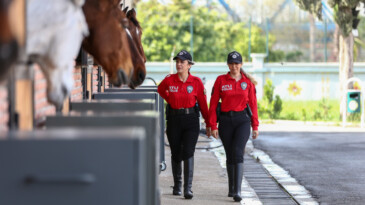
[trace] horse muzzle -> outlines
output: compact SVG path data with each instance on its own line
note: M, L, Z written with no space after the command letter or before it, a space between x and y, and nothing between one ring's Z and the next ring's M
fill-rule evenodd
M136 78L135 80L133 77L128 86L132 89L134 89L140 85L144 82L146 76L145 72L144 72L141 70L137 73Z
M123 84L127 84L129 80L128 81L128 77L124 70L121 68L119 68L117 72L117 74L116 78L112 80L112 84L115 86L119 87Z

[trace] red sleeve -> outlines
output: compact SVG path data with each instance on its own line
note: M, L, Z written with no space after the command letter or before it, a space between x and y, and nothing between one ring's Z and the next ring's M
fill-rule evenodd
M213 87L212 89L212 93L210 101L209 116L209 124L211 125L211 129L213 130L217 130L217 121L216 110L220 97L220 82L219 77L215 82Z
M201 80L198 77L198 87L197 100L202 114L204 119L205 119L206 127L211 127L209 123L209 119L208 108L207 103L206 94L204 90L205 89L203 84Z
M161 97L167 101L168 97L168 89L167 76L159 85L157 90Z
M257 106L256 89L254 84L252 83L251 82L249 93L249 105L251 109L252 113L251 121L251 125L253 130L258 130L259 123L258 118Z

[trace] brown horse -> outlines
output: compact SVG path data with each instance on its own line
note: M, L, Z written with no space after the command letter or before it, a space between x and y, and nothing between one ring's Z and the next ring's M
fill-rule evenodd
M92 55L97 63L101 65L108 75L110 81L113 85L118 86L122 84L128 84L133 72L133 66L127 34L125 30L129 26L129 22L124 13L119 9L119 0L86 0L83 9L88 26L90 35L84 39L82 45L84 49Z
M136 17L136 13L134 9L132 9L127 12L128 8L127 6L123 11L126 14L129 21L129 28L126 28L130 45L130 48L133 54L132 59L134 67L135 70L134 70L129 87L134 89L136 87L143 83L144 80L146 75L146 70L145 66L146 58L143 48L141 40L142 34L142 29Z
M1 80L5 79L6 75L11 67L15 62L17 60L19 51L19 47L18 42L11 26L11 20L9 8L10 8L12 3L14 3L10 0L0 0L0 80Z

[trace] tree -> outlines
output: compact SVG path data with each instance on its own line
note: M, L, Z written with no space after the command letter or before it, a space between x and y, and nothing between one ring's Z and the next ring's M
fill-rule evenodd
M175 45L177 51L184 49L190 51L190 41L191 37L190 30L190 24L191 16L193 19L194 61L201 62L222 62L226 61L226 55L233 50L240 52L248 60L249 30L244 22L234 23L226 13L221 13L216 4L212 4L210 8L203 6L191 6L191 0L172 0L171 3L163 5L156 0L140 1L137 5L137 17L140 22L143 29L142 41L148 61L168 61ZM266 39L265 34L262 29L256 26L252 26L251 31L251 44L252 48L251 52L265 52ZM269 34L269 45L273 45L275 38Z
M340 95L341 103L345 97L343 93L346 88L346 82L349 78L353 77L353 64L354 58L353 54L354 46L354 37L351 30L356 29L359 20L357 17L358 13L356 12L356 8L361 2L365 3L365 0L328 0L328 4L333 8L334 12L334 19L340 30L339 41L339 73L340 91ZM308 11L313 14L321 20L321 16L322 8L321 0L295 0L301 9ZM344 111L340 110L341 114Z

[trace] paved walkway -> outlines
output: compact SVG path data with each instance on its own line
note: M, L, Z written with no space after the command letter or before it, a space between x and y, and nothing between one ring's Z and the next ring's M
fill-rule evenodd
M173 179L171 170L170 155L170 151L169 147L165 147L165 157L167 165L167 169L161 173L159 179L161 195L161 205L177 205L181 204L198 205L212 205L217 204L221 205L230 204L277 204L283 205L290 204L296 204L285 191L283 191L268 173L264 169L261 164L255 161L251 156L245 155L244 176L242 187L242 195L244 199L241 203L234 203L234 202L232 197L227 197L228 190L226 170L224 167L223 157L217 157L217 152L213 152L202 149L197 149L195 153L195 164L193 186L194 198L191 200L185 200L183 196L173 196L172 191ZM209 146L206 138L200 136L197 147L204 147Z
M194 198L191 200L186 200L181 196L173 196L172 191L173 179L171 171L170 158L170 151L169 147L165 147L165 157L167 164L167 169L160 174L161 204L164 205L194 204L201 205L207 204L212 205L217 204L221 205L228 204L244 204L248 205L253 204L283 205L290 204L318 204L303 187L302 187L281 168L271 161L270 157L263 152L254 148L249 140L246 150L244 169L244 177L242 187L242 192L243 200L239 203L234 203L233 199L227 196L227 178L225 166L225 159L222 148L214 149L214 152L203 149L197 149L195 153L195 165L193 185ZM271 124L262 124L260 127L260 132L289 132L293 131L314 132L365 132L365 128L348 127L344 128L340 126L330 126L324 123L318 123L291 121L276 121ZM212 146L209 139L200 136L197 147L202 148ZM289 192L295 197L294 201L287 192ZM253 159L260 159L260 163Z

